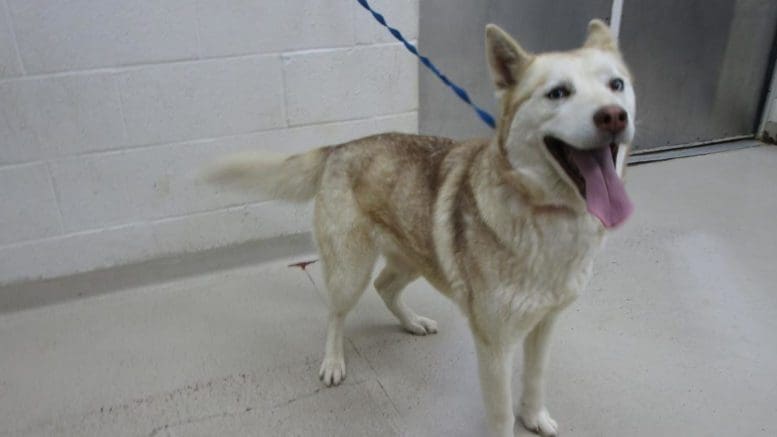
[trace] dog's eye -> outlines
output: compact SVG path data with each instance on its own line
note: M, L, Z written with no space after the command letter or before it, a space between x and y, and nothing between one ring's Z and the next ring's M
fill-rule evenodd
M615 78L610 81L609 84L610 89L617 92L623 91L625 85L623 80L619 78Z
M554 88L549 91L546 95L547 99L556 100L568 97L571 93L570 89L566 86L562 85Z

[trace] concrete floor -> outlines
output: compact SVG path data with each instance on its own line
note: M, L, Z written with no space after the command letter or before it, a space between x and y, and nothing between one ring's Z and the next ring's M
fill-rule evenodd
M459 312L421 280L413 284L407 298L418 312L439 321L440 334L420 339L403 333L373 291L367 293L347 323L348 380L341 388L323 389L316 376L322 354L326 313L322 296L301 270L286 268L287 260L219 271L51 305L2 313L0 325L0 434L18 436L239 436L246 435L385 436L483 436L485 424L471 337ZM632 221L613 234L597 263L596 274L586 293L562 316L553 344L549 383L549 408L566 436L777 436L777 269L773 266L777 247L777 147L758 148L631 167L628 186L638 209ZM316 265L310 267L314 282L321 287ZM62 281L60 289L89 282Z

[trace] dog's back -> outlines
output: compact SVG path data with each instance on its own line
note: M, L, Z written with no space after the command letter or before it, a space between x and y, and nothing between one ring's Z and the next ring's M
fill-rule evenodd
M257 153L237 154L222 160L211 174L211 178L221 182L238 183L248 188L257 189L276 199L298 202L316 198L316 229L325 226L325 216L339 216L336 222L366 221L372 229L369 238L374 239L386 256L394 256L397 261L416 266L424 276L440 288L448 288L442 282L433 242L433 211L442 185L451 168L469 164L467 160L473 152L487 145L487 140L462 143L447 138L397 133L388 133L366 137L338 145L323 147L301 154L287 157Z
M405 263L415 265L427 277L439 276L432 234L434 209L440 189L456 154L451 152L465 146L446 138L396 134L389 134L370 137L344 146L332 158L323 180L331 186L338 186L340 178L346 177L347 188L352 192L358 209L374 227L373 237L384 253L388 252L399 258L406 258ZM338 194L325 187L321 192L319 202L325 203Z

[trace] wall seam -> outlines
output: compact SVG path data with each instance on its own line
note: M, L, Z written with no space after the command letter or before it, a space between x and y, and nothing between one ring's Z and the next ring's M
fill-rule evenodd
M55 200L58 216L60 228L59 235L63 235L66 233L64 216L62 210L61 197L59 191L56 186L52 169L50 161L45 161L45 166L49 181L50 188Z
M299 125L278 127L257 130L234 134L211 137L205 137L149 144L131 145L121 148L105 150L78 152L79 153L58 157L58 159L104 156L108 156L116 154L120 154L127 151L136 151L158 147L173 146L182 146L198 144L227 139L239 138L239 137L266 133L287 131L293 129L320 127L339 124L373 120L382 120L407 115L411 115L417 113L417 108L413 110L363 117ZM26 162L12 165L19 165L30 164Z
M386 42L368 45L336 46L324 48L305 49L286 51L274 51L259 53L205 57L197 59L190 58L155 62L151 63L132 63L115 66L99 67L74 70L65 70L30 74L26 73L23 77L0 78L0 83L8 82L16 80L33 80L84 75L101 74L114 74L139 70L152 67L181 65L233 60L244 60L262 57L270 58L280 56L286 57L313 54L323 54L335 52L344 52L356 49L376 48L403 45L398 42Z
M29 245L69 238L83 236L105 232L121 231L122 229L136 227L150 228L157 225L178 220L197 217L219 212L223 212L227 213L271 203L278 203L275 200L267 199L254 202L236 204L223 207L192 212L160 218L133 221L128 223L107 225L102 227L70 231L64 233L59 235L33 239L14 242L0 246L1 250L20 248Z
M10 10L10 6L7 1L8 0L3 0L3 6L5 7L5 11L6 19L10 28L11 36L14 47L17 62L20 69L21 76L26 76L26 69L22 60L21 54L16 34L16 30L15 27Z
M288 128L290 127L290 119L288 111L288 94L286 72L286 68L287 58L283 54L279 55L280 63L283 96L282 101L282 113L285 127Z

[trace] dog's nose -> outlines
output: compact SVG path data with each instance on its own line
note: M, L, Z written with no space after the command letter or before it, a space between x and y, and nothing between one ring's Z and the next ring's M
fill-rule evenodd
M617 134L623 131L626 127L628 120L628 115L625 109L618 105L609 105L601 108L594 114L593 119L595 125L599 130L608 132L613 134Z

